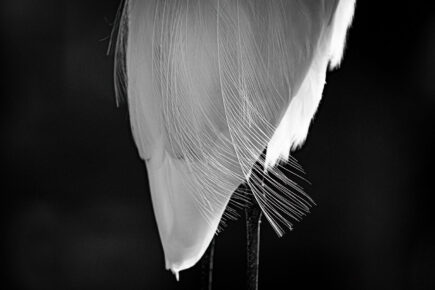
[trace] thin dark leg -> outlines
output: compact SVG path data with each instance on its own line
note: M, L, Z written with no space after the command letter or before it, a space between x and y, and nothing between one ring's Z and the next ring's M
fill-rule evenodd
M259 259L260 243L260 233L261 217L262 213L260 208L252 196L252 204L245 209L247 232L247 289L252 290L257 290L258 288Z
M201 260L201 289L204 290L212 290L213 262L214 254L215 238L213 238L207 250Z

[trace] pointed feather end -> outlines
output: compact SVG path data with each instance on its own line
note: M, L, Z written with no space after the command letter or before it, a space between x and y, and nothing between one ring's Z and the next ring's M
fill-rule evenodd
M179 271L171 270L172 272L175 276L177 282L179 282Z

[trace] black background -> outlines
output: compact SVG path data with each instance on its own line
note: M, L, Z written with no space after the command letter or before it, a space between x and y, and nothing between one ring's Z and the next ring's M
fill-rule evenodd
M113 91L112 58L105 55L112 23L119 1L6 0L1 2L2 65L1 160L3 172L1 207L3 225L2 236L4 289L196 289L199 285L199 267L181 273L181 281L177 283L172 274L164 269L164 259L152 210L144 165L139 158L131 136L126 106L116 107ZM433 11L418 1L405 5L397 1L361 1L357 3L356 14L341 69L328 74L324 96L305 146L294 155L304 167L311 184L304 187L318 204L306 218L282 238L278 238L267 223L263 223L260 274L260 289L414 289L435 289L435 245L433 181L435 101L435 19ZM244 284L244 223L242 219L232 223L217 237L215 261L215 289L241 289Z

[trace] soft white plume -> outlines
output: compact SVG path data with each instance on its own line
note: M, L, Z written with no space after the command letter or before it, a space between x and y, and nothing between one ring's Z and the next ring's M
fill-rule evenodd
M165 254L166 267L175 272L191 267L200 259L214 235L231 196L240 184L247 181L266 218L280 236L284 227L291 227L291 220L298 220L309 211L312 201L297 184L290 179L292 173L279 164L279 160L290 161L295 172L301 169L288 154L305 140L310 123L320 102L328 63L335 66L341 58L346 32L353 14L354 0L332 1L270 0L127 0L121 19L116 52L116 70L118 94L126 87L132 130L140 155L146 162L154 210ZM265 159L260 155L267 148Z

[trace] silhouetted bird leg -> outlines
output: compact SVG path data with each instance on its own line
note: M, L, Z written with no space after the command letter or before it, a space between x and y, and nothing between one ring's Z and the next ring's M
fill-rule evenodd
M257 290L258 288L259 259L260 245L260 229L262 212L251 191L249 195L251 205L245 208L247 236L247 289L252 290Z
M213 238L209 246L201 260L201 289L204 290L212 290L213 267L214 250L215 242L215 238Z

